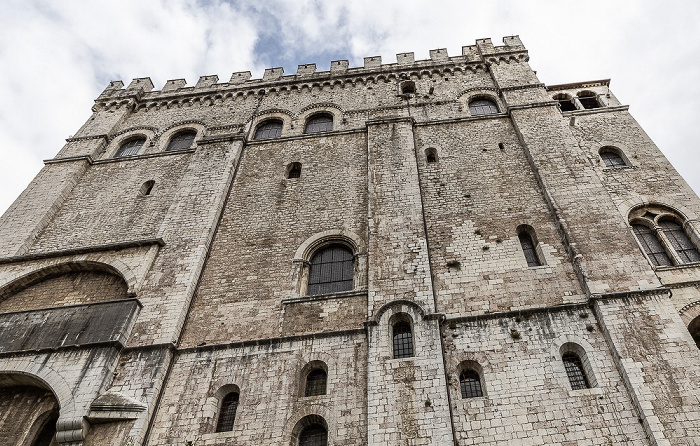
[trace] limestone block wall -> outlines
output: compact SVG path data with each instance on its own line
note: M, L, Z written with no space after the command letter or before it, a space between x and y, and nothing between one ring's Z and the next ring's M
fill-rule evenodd
M581 301L583 297L554 219L545 201L542 190L530 168L522 147L509 120L503 116L486 116L453 123L416 127L416 147L426 222L428 230L432 269L439 310L450 317L487 312L503 311ZM518 237L518 230L520 225L529 225L534 231L543 263L541 267L528 267ZM425 152L432 149L437 150L437 162L427 164Z
M693 444L700 436L700 415L697 410L700 394L697 367L700 362L700 352L666 293L649 296L636 296L632 293L628 298L596 300L594 308L604 334L608 340L609 348L639 415L645 431L653 444L663 445L682 444Z
M299 297L295 276L295 253L306 240L325 231L348 231L357 235L359 245L366 246L366 161L366 143L363 134L315 135L283 141L261 141L247 145L242 157L239 172L234 181L185 330L183 344L189 346L203 342L216 343L275 337L282 333L293 334L362 327L367 301L327 301L305 304L282 304L283 299ZM285 178L287 166L294 161L302 164L300 178Z
M263 444L287 446L298 423L309 415L321 415L328 426L329 446L366 444L367 423L365 414L367 401L366 372L367 345L363 331L317 336L309 336L276 340L268 343L246 345L236 344L214 348L188 349L179 354L172 371L148 443L150 445L180 445L187 441L196 441L198 445L258 445ZM303 370L311 361L324 363L327 368L327 395L303 396ZM240 393L239 402L232 432L215 433L220 400L231 388Z
M626 390L609 347L593 312L587 306L540 312L516 312L476 318L449 320L443 325L447 366L455 427L460 445L522 445L565 444L570 441L596 445L617 444L649 444L642 427L638 421L639 414ZM591 385L590 389L572 390L561 357L573 345L577 346ZM464 368L480 371L484 392L484 397L461 398L459 375Z

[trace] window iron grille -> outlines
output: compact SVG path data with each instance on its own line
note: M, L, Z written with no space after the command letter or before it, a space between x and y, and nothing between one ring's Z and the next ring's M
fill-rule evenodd
M308 134L324 132L328 132L333 130L333 119L332 115L326 114L318 114L320 115L315 115L308 120L305 127L304 133Z
M393 355L395 359L405 358L413 356L413 351L412 332L409 323L405 322L398 322L393 327Z
M320 425L316 424L307 427L303 430L299 438L299 446L327 446L327 432L325 428Z
M607 167L613 167L611 168L620 167L625 167L626 163L620 155L612 151L604 151L599 154Z
M583 365L579 357L574 353L567 353L562 356L563 361L569 381L573 390L577 390L590 388L590 385L584 371Z
M667 238L683 263L691 263L700 261L700 254L684 231L681 225L673 221L667 220L661 220L659 224Z
M276 138L281 136L283 126L283 122L280 120L268 120L259 125L256 130L254 137L254 140L258 140Z
M115 155L115 157L120 157L136 155L144 144L146 140L145 138L135 138L137 139L132 139L122 144L119 149Z
M655 266L671 266L672 264L670 258L652 230L646 226L639 224L635 224L631 226L643 250Z
M192 145L196 137L196 132L192 131L184 131L176 134L170 141L166 150L167 151L182 150L189 149Z
M541 263L537 255L535 246L530 235L526 233L519 233L518 237L528 265L528 267L534 267L541 266Z
M310 261L309 276L307 290L308 295L315 295L348 291L353 289L353 254L349 249L341 245L332 245L316 253Z
M482 99L476 100L469 103L469 109L472 116L488 115L493 114L498 114L499 110L497 106L493 101Z
M460 386L461 390L462 398L468 398L479 397L483 396L480 378L479 374L473 370L464 370L460 375Z
M321 369L315 369L310 372L307 376L306 383L305 396L312 396L325 395L326 393L327 375L325 371Z
M223 398L216 429L216 432L223 432L232 431L235 419L239 398L239 393L233 392L228 394Z

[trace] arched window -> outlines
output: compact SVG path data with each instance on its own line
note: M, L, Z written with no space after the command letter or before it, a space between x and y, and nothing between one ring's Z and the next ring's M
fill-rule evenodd
M144 182L141 187L140 189L140 193L145 196L150 195L154 186L155 182L154 180L149 180L145 182Z
M278 119L271 119L265 121L258 126L255 131L254 140L258 140L274 138L280 137L282 131L283 125L283 121Z
M627 166L627 164L621 155L618 150L610 147L604 147L600 150L599 154L601 158L604 162L605 166L613 168L618 167L623 167Z
M290 163L287 167L287 173L286 177L289 179L296 178L300 178L302 165L298 162L292 162L294 163Z
M681 223L683 219L676 213L662 206L649 205L635 210L630 214L631 227L643 251L654 266L669 266L700 262L700 253Z
M493 101L485 99L477 99L469 103L469 109L472 116L495 114L499 113L499 110L497 106Z
M192 145L197 135L197 132L193 130L185 130L175 134L171 139L166 149L166 151L182 150L189 149Z
M134 155L138 154L138 153L146 141L146 137L139 137L130 139L122 144L119 149L115 155L115 157L121 157Z
M426 162L429 163L436 163L437 161L437 153L435 149L433 148L429 148L425 150L426 156Z
M305 396L311 396L326 395L327 373L322 369L315 369L310 371L306 377Z
M557 101L558 101L560 108L562 112L574 111L577 110L575 105L569 96L563 93L559 93L552 98Z
M299 446L327 446L327 431L325 427L320 424L312 424L312 425L305 427L302 431L299 437Z
M577 94L579 101L584 108L585 109L590 109L599 108L600 105L597 99L597 95L591 91L582 91Z
M411 357L413 356L412 330L409 322L401 320L394 324L392 328L393 348L393 357L396 359Z
M562 359L572 390L579 390L591 387L587 377L581 360L577 354L572 352L568 352L562 355Z
M483 396L483 394L480 377L479 373L473 370L464 370L460 375L460 386L462 398L468 398L479 397Z
M216 428L216 432L223 432L232 431L234 423L239 400L239 394L236 392L230 392L222 400L219 416Z
M643 250L655 266L668 266L673 265L663 246L650 228L644 225L639 224L635 224L631 226Z
M536 248L536 244L533 237L534 231L532 228L526 225L521 225L518 229L518 237L527 262L528 267L533 267L542 266L543 263L539 256Z
M314 115L307 120L304 131L305 134L308 134L324 132L328 132L333 130L333 116L328 113L320 113Z
M312 257L310 262L307 292L310 296L322 294L349 291L353 289L353 274L354 264L352 251L345 246L339 244L335 244L326 247L319 251Z

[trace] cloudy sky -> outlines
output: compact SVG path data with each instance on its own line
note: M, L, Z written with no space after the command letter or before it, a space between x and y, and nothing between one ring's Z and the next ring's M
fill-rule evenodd
M350 59L350 66L361 66L364 56L381 55L385 63L395 62L395 53L414 51L417 59L426 59L430 49L447 48L450 55L461 54L461 45L474 44L476 38L490 37L499 45L503 36L519 34L530 53L530 62L543 83L552 84L611 78L612 90L696 191L700 192L700 166L694 129L699 126L700 64L700 3L696 0L633 0L470 1L391 1L371 0L335 1L218 1L159 0L79 1L4 0L0 24L0 213L4 211L42 168L42 160L54 157L65 141L88 119L93 101L111 80L123 80L126 85L134 78L150 76L158 90L169 79L186 78L192 86L201 75L217 74L222 82L228 80L232 72L250 70L255 78L261 77L265 68L283 66L286 73L295 73L297 64L316 63L319 70L327 70L331 60Z

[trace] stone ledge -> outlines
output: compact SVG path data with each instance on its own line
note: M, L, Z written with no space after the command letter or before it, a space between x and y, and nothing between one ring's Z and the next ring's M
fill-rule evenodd
M290 304L297 303L318 301L335 299L339 299L358 296L367 295L367 290L353 290L351 291L334 293L330 293L311 296L290 297L282 300L282 304Z
M162 247L166 245L162 238L150 238L146 239L92 246L53 251L43 252L18 256L0 258L0 265L4 264L29 261L63 256L84 254L103 251L113 251L136 247L155 245Z

